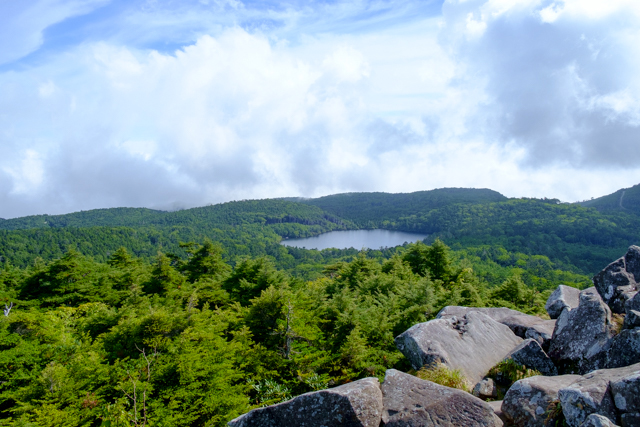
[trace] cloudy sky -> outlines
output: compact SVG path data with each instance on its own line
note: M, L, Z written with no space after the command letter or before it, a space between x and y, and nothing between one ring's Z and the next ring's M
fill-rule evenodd
M555 197L567 202L581 200L640 183L640 3L636 0L304 0L0 0L0 218L43 213L60 213L106 207L131 206L172 209L243 199L288 196L311 197L346 191L407 192L445 187L491 188L511 197Z

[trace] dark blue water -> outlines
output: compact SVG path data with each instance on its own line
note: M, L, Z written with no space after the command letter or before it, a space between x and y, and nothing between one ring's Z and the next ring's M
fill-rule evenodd
M348 249L346 248L364 249L376 249L401 245L407 242L414 242L425 239L427 234L420 234L377 229L370 230L335 231L308 238L282 240L281 244L298 248L315 249L321 250L329 248Z

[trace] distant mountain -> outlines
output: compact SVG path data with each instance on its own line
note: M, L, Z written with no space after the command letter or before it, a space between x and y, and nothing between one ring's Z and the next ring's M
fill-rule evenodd
M383 221L392 221L402 217L424 213L436 209L456 204L476 204L507 201L507 197L495 191L487 189L444 188L435 190L393 194L380 192L366 193L346 193L327 196L314 199L300 199L299 202L316 206L336 216L350 220L361 226L366 226L370 222L378 224Z
M592 207L601 212L610 212L617 211L624 212L636 215L640 215L640 183L630 188L621 189L609 195L578 203L581 205L587 207Z
M590 274L597 272L631 245L640 243L640 185L604 197L581 203L569 204L552 199L508 198L497 192L486 189L448 188L410 193L344 193L312 199L289 198L240 201L170 212L139 208L100 209L63 215L40 215L0 221L0 259L21 266L32 264L38 257L47 260L59 258L71 247L104 262L119 247L125 247L137 256L152 259L159 251L172 253L180 257L188 256L180 242L199 242L209 239L222 245L229 261L246 256L270 255L283 267L290 268L308 257L323 256L279 245L282 239L313 236L335 230L373 229L377 228L427 234L431 240L439 238L454 248L502 247L510 252L545 256L564 269Z

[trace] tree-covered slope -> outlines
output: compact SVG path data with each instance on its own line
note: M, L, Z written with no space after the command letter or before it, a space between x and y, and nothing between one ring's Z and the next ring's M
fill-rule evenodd
M334 230L365 228L380 228L429 234L431 241L438 236L453 247L501 246L512 252L546 256L565 268L586 274L593 274L633 244L640 243L640 216L631 214L629 210L606 209L603 201L598 207L586 207L579 204L564 204L550 199L508 199L492 190L464 189L441 189L407 194L365 193L350 193L305 200L289 199L272 199L232 202L174 212L165 212L146 209L104 209L64 215L18 218L0 222L0 259L21 266L31 263L38 257L48 260L58 258L74 245L83 253L104 262L118 247L124 247L139 257L150 258L159 250L185 256L179 242L200 241L207 238L222 244L226 251L226 259L232 262L239 257L269 255L283 268L294 268L308 258L311 253L279 246L281 238L307 237ZM630 206L640 185L627 190Z
M609 195L586 201L580 202L581 205L587 207L592 207L602 212L623 212L636 215L640 215L640 183L630 188L621 189Z
M474 204L504 201L508 199L499 193L492 190L484 189L446 188L436 190L394 194L377 192L371 193L348 193L332 195L313 199L300 199L301 203L317 206L325 211L342 218L348 219L361 227L378 226L385 221L391 221L401 217L424 212L454 204Z
M484 248L474 252L452 252L439 240L432 245L412 244L380 258L378 251L361 252L347 260L327 264L322 276L310 281L296 280L263 257L245 259L231 267L221 258L221 249L210 242L190 245L185 259L159 254L149 263L120 248L102 264L71 249L59 259L22 268L0 267L0 302L15 303L8 316L0 316L0 425L75 426L225 426L229 420L254 408L283 401L299 394L373 376L382 378L389 367L409 371L410 365L396 347L393 338L415 324L431 319L446 305L505 306L531 313L544 313L544 302L558 282L582 286L589 284L586 277L556 270L548 260ZM545 278L535 275L536 264L546 265Z

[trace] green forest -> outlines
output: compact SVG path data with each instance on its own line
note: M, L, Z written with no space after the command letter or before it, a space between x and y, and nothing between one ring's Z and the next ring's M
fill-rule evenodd
M559 284L583 288L591 286L591 276L640 241L639 212L633 208L634 192L627 189L628 204L593 200L590 207L544 199L510 199L489 190L445 189L409 194L357 193L313 199L276 199L233 202L174 212L121 208L0 220L0 300L6 308L0 324L0 425L37 426L220 426L250 409L282 401L301 393L327 388L368 376L382 377L389 367L409 372L410 366L394 344L394 337L413 325L433 318L446 305L507 307L544 316L546 299ZM330 231L377 228L428 233L426 241L379 250L331 249L320 251L281 246L282 239L311 236Z
M68 426L85 425L126 426L147 425L170 426L220 426L249 409L368 376L383 376L386 369L394 367L406 371L411 367L394 346L394 337L416 323L433 318L445 305L508 306L529 313L544 314L544 303L556 282L587 287L589 277L556 269L548 259L486 248L456 252L437 239L432 245L410 244L386 252L366 251L340 257L323 266L322 274L314 280L303 280L277 268L269 257L242 257L232 268L223 258L224 248L209 241L181 245L188 257L159 253L151 263L131 255L124 247L117 250L103 264L72 249L53 262L38 261L27 268L5 266L0 275L0 296L15 304L0 325L0 425Z

